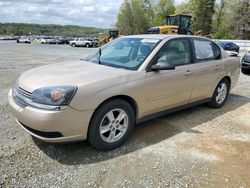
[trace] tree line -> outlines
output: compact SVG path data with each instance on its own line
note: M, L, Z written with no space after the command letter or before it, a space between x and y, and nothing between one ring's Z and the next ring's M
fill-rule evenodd
M250 0L188 0L176 6L174 0L124 0L119 10L117 17L116 26L122 35L139 34L147 33L147 31L150 27L164 25L166 16L176 13L179 14L187 14L193 16L192 29L195 31L202 31L203 36L212 34L212 38L223 39L234 39L239 38L246 39L250 39ZM102 29L90 27L86 27L67 25L68 26L56 25L23 24L21 23L9 23L1 24L0 22L0 35L47 35L79 36L86 36L95 37L99 36L99 33L108 33L108 29Z
M224 39L222 38L230 39L237 38L250 39L250 0L188 0L176 6L174 0L124 0L124 1L120 8L117 18L116 26L124 35L146 33L149 27L165 25L165 17L172 14L187 14L193 16L192 27L194 31L201 31L203 35L207 35L212 34L212 38Z
M69 25L64 26L60 25L43 25L35 24L15 23L9 23L1 24L0 22L0 35L19 35L17 36L24 35L40 35L51 36L49 35L58 36L86 36L95 37L99 36L99 33L106 33L107 31L106 29L102 29L90 27L86 27Z

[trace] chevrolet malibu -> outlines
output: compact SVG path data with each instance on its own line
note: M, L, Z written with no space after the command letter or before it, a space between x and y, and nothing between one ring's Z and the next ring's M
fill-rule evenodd
M235 86L240 74L240 60L234 57L230 57L220 46L206 38L192 36L150 35L137 35L121 37L100 48L81 61L72 62L43 66L26 72L22 74L10 91L8 98L13 113L21 127L33 136L47 142L63 142L87 140L97 149L106 150L113 149L123 144L131 133L135 124L172 112L196 105L206 103L213 108L220 108L225 104L230 90Z

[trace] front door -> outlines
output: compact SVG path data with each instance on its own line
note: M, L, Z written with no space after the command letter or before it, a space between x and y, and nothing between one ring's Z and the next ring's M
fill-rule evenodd
M156 72L154 71L150 71L146 73L146 102L147 110L145 115L158 112L186 104L188 103L191 95L192 87L192 71L189 69L192 67L191 54L191 45L188 39L184 38L182 39L173 39L167 42L158 53L153 60L152 64L156 64L161 61L161 62L168 61L176 66L175 70L164 70Z

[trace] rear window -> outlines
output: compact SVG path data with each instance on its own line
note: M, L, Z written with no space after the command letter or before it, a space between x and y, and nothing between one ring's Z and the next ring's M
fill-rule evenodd
M213 42L208 40L204 40L194 39L195 55L195 57L198 62L201 61L212 60L216 60L221 59L221 50L219 46Z
M195 54L196 60L201 61L207 60L214 59L214 55L213 48L210 41L204 40L200 40L194 39Z

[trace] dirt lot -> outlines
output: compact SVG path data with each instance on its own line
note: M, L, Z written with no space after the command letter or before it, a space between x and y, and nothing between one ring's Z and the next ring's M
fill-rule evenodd
M90 49L78 48L73 48L69 46L28 45L9 42L0 42L0 187L124 187L219 187L250 187L250 77L242 75L237 85L232 91L228 101L222 109L214 110L203 105L172 114L138 125L133 134L125 145L115 150L107 152L96 151L86 142L63 145L53 145L34 140L18 126L9 110L7 99L8 90L22 72L26 70L43 64L58 63L72 59L79 59L89 53Z

